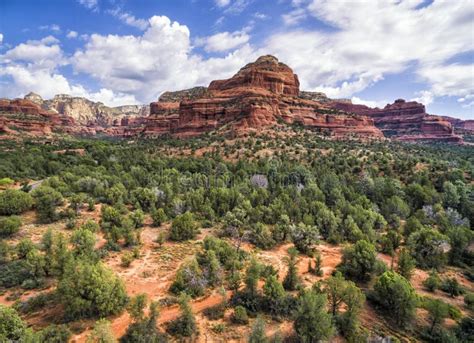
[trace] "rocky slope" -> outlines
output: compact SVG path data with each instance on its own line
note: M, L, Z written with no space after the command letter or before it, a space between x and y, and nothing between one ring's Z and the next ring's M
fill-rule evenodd
M159 135L168 133L182 137L195 136L218 128L227 127L238 132L256 130L273 126L283 122L290 124L296 123L338 137L350 135L377 138L383 137L382 133L374 126L372 119L359 115L347 114L341 111L329 108L321 101L315 101L309 93L300 98L299 82L298 78L288 66L280 62L274 56L261 56L256 62L248 64L230 79L213 81L207 89L203 88L194 89L164 94L158 101L150 105L150 114L144 133L148 135Z
M65 94L59 94L48 100L44 100L37 94L31 92L25 96L25 99L36 103L44 109L72 117L78 125L107 127L120 125L121 120L125 118L133 119L149 115L149 107L140 105L130 105L115 107L109 107L100 102L94 102L82 97L75 97Z
M352 104L350 101L341 101L335 100L327 104L329 107L351 113L367 116L373 119L377 127L388 137L399 140L408 141L440 141L458 143L462 142L461 136L455 134L453 127L450 122L438 116L427 114L423 104L413 101L408 102L402 99L398 99L392 104L387 104L383 109L377 108L373 108L363 105Z

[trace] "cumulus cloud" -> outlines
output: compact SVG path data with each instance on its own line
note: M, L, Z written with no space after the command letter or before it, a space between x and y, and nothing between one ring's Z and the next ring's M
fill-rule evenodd
M222 52L231 50L243 45L249 41L250 37L247 33L241 31L231 32L221 32L211 36L196 39L196 46L202 46L208 52Z
M347 12L347 3L340 1L314 0L309 2L300 0L296 4L300 15L308 15L332 27L332 30L306 30L298 29L272 35L265 45L266 51L276 55L294 68L299 75L303 88L325 90L332 96L339 97L350 96L382 79L384 75L399 73L413 66L420 78L433 85L434 94L461 94L465 91L455 91L457 86L442 85L442 76L451 77L462 73L458 68L451 68L444 66L449 59L460 53L472 50L472 19L474 10L468 1L448 2L436 1L427 5L421 0L384 2L359 2ZM288 13L287 22L297 24L299 20L293 20L295 14ZM465 79L459 82L465 85Z
M254 53L247 44L223 58L211 58L205 61L200 56L193 54L190 42L190 32L187 26L174 22L164 16L155 16L149 19L149 27L141 36L99 35L95 34L91 35L84 49L76 52L71 60L76 71L91 75L107 88L124 93L133 94L141 101L147 102L158 97L163 91L183 89L197 85L207 85L212 79L231 76L238 68L248 61L248 56Z
M369 100L358 98L360 97L353 96L351 99L352 103L354 104L358 104L365 105L369 107L376 108L374 107L382 108L388 103L390 102L388 101L383 100L381 101Z
M0 35L0 44L3 42L4 36L1 32Z
M66 36L68 38L73 39L71 38L76 38L78 37L78 33L75 31L69 31Z

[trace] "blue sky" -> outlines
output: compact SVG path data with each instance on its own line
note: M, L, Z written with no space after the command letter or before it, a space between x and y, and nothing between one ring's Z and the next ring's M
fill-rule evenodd
M198 85L207 85L211 80L230 77L242 66L264 54L273 54L293 68L299 76L302 89L322 91L335 98L351 98L353 102L381 107L397 98L415 99L426 104L429 113L474 119L474 8L472 0L444 1L411 0L405 1L236 0L0 0L0 97L20 97L33 90L47 99L58 93L67 93L114 105L151 102L164 91L183 89Z

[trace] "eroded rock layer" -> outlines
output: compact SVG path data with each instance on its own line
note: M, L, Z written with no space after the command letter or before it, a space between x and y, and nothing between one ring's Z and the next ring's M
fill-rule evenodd
M298 78L288 66L280 62L274 56L261 56L256 62L248 64L230 79L213 81L207 89L202 88L164 94L158 101L150 105L150 116L144 132L148 135L159 135L168 133L182 137L194 136L223 127L228 127L238 131L258 130L262 128L277 125L281 122L285 122L289 124L297 123L321 131L325 131L336 137L351 135L375 138L383 137L382 133L375 127L372 119L354 114L349 115L341 111L327 107L323 102L315 101L308 93L300 97L299 84Z
M408 102L402 99L398 99L392 104L387 104L383 109L377 108L371 108L364 105L352 104L351 102L335 100L327 104L329 107L351 113L367 116L373 119L377 127L383 132L385 136L399 140L408 141L439 141L459 143L463 139L458 135L456 135L450 122L438 116L427 114L423 104L413 101Z

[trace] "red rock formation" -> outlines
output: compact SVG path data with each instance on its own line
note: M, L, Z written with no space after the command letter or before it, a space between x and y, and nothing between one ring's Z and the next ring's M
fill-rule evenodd
M420 140L453 142L458 143L462 141L462 138L454 133L452 125L441 117L427 114L423 104L413 101L407 102L402 99L398 99L392 104L386 105L383 109L375 108L371 108L364 105L359 105L344 101L343 102L335 100L327 104L329 107L351 113L367 116L373 118L376 126L387 136L398 140L411 141L420 141Z
M280 120L289 124L296 123L318 130L326 131L336 137L351 135L355 135L367 137L383 137L382 133L374 126L372 119L355 115L349 115L327 107L321 103L310 99L303 99L299 97L299 83L298 78L288 66L279 62L274 56L261 56L256 62L248 64L230 79L211 82L207 90L202 88L178 92L168 93L158 102L150 104L150 116L144 132L149 135L158 135L169 133L183 137L194 136L222 127L231 127L238 131L257 130L263 127L270 127L278 124Z
M441 118L451 123L451 124L454 128L456 132L474 133L474 120L464 120L447 116L442 116Z

